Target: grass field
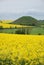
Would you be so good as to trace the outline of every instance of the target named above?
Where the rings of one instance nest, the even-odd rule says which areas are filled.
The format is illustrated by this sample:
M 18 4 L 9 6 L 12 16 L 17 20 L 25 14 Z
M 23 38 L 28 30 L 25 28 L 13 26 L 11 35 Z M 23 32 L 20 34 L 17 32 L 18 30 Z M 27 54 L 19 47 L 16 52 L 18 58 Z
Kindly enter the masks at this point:
M 44 28 L 42 27 L 34 27 L 31 32 L 31 34 L 38 35 L 36 34 L 40 34 L 44 35 Z
M 39 36 L 39 35 L 33 35 L 33 36 L 32 35 L 3 34 L 3 33 L 0 33 L 0 65 L 4 65 L 3 63 L 5 63 L 5 65 L 44 65 L 44 35 L 41 35 Z M 5 59 L 7 60 L 5 61 Z M 13 62 L 11 63 L 11 62 Z M 12 60 L 12 61 L 11 61 Z

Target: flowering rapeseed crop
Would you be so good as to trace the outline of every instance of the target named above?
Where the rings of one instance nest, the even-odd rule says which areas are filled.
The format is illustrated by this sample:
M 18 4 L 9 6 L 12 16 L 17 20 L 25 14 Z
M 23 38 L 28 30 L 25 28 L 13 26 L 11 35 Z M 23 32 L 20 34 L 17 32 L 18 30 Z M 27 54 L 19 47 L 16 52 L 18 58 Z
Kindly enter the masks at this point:
M 17 59 L 19 59 L 20 61 L 18 62 L 17 63 L 21 62 L 21 60 L 20 59 L 24 58 L 23 59 L 25 59 L 30 61 L 31 60 L 32 61 L 34 60 L 34 62 L 31 62 L 30 65 L 37 65 L 37 63 L 35 63 L 35 59 L 39 59 L 39 62 L 42 63 L 41 65 L 44 65 L 44 36 L 43 35 L 17 35 L 17 34 L 2 34 L 0 33 L 0 58 L 5 59 L 6 57 L 11 58 L 13 62 L 16 57 L 16 61 L 18 61 Z M 22 60 L 22 63 L 25 62 Z M 15 63 L 14 65 L 16 65 Z M 21 65 L 23 65 L 23 64 L 21 64 Z M 37 60 L 36 61 L 38 62 Z M 33 63 L 34 63 L 34 64 Z M 5 64 L 6 65 L 6 64 Z M 11 64 L 10 64 L 11 65 Z M 13 64 L 12 65 L 13 65 Z M 17 64 L 18 65 L 18 64 Z M 19 64 L 20 65 L 20 64 Z M 24 64 L 25 65 L 25 64 Z
M 4 28 L 15 28 L 15 27 L 19 28 L 20 26 L 20 28 L 25 27 L 23 28 L 27 27 L 31 27 L 30 28 L 35 26 L 26 26 L 22 25 L 12 24 L 4 23 L 0 23 L 0 27 L 1 26 Z

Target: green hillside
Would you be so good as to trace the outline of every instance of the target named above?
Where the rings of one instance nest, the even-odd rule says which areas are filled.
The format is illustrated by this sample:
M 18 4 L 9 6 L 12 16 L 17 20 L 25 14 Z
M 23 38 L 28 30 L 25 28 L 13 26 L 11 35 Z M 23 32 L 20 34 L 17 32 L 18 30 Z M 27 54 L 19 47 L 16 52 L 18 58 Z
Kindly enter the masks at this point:
M 24 16 L 20 18 L 15 21 L 12 22 L 12 24 L 16 24 L 25 25 L 29 25 L 27 26 L 31 25 L 29 26 L 34 26 L 38 25 L 38 20 L 30 16 Z
M 39 20 L 39 23 L 42 25 L 44 25 L 44 20 Z

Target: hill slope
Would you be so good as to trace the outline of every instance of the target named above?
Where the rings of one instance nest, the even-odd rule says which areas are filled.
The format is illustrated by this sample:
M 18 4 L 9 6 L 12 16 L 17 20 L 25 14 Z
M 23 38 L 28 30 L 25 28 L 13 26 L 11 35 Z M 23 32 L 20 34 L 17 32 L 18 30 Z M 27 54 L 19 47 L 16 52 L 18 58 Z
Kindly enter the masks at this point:
M 38 22 L 42 25 L 44 25 L 44 20 L 38 20 L 41 22 Z
M 12 24 L 16 24 L 25 25 L 29 25 L 34 26 L 38 25 L 38 20 L 32 17 L 28 16 L 24 16 L 20 18 L 15 21 L 12 22 Z

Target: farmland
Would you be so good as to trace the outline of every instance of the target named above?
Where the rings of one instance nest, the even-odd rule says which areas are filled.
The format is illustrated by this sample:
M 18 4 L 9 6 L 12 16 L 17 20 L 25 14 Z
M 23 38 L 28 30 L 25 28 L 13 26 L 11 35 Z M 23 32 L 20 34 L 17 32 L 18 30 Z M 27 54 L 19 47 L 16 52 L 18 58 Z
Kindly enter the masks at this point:
M 39 35 L 33 35 L 33 36 L 32 35 L 20 35 L 20 34 L 18 35 L 18 34 L 4 34 L 4 33 L 0 33 L 0 60 L 1 61 L 0 64 L 5 62 L 6 63 L 5 65 L 7 64 L 7 65 L 25 65 L 25 64 L 28 64 L 28 65 L 44 65 L 44 35 L 39 36 Z M 5 59 L 6 59 L 6 62 L 5 62 Z M 11 64 L 11 61 L 13 64 Z M 9 61 L 7 62 L 7 60 Z M 23 62 L 24 64 L 22 64 Z M 8 63 L 8 62 L 10 62 Z M 2 60 L 2 61 L 1 60 Z M 15 60 L 16 60 L 16 61 Z M 4 62 L 3 62 L 4 61 Z M 19 63 L 20 62 L 20 63 Z M 10 64 L 9 63 L 10 63 Z M 4 64 L 3 64 L 4 65 Z
M 34 35 L 44 35 L 44 20 L 38 20 L 32 17 L 28 16 L 24 16 L 18 19 L 13 21 L 11 20 L 4 20 L 0 21 L 0 33 L 4 33 L 13 34 L 26 34 L 31 35 L 29 34 Z M 6 22 L 8 23 L 5 23 Z
M 17 30 L 23 30 L 24 29 L 25 30 L 25 34 L 27 34 L 27 31 L 29 35 L 30 34 L 35 35 L 33 34 L 38 35 L 39 34 L 44 35 L 44 27 L 40 27 L 32 26 L 28 26 L 24 25 L 26 26 L 22 25 L 12 24 L 4 23 L 0 23 L 0 33 L 8 33 L 12 34 L 10 33 L 15 34 Z
M 1 21 L 0 24 L 0 65 L 44 65 L 44 19 L 43 22 L 37 22 L 39 21 L 31 17 L 21 17 L 20 19 L 16 20 L 16 23 L 15 21 L 8 23 L 8 21 L 7 19 L 7 24 L 6 22 L 5 24 L 6 20 Z

